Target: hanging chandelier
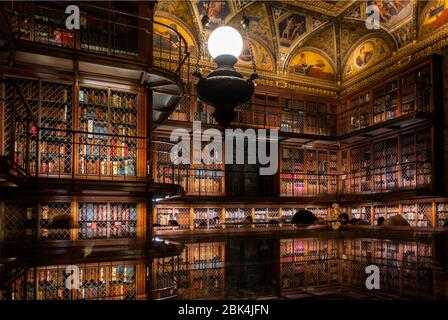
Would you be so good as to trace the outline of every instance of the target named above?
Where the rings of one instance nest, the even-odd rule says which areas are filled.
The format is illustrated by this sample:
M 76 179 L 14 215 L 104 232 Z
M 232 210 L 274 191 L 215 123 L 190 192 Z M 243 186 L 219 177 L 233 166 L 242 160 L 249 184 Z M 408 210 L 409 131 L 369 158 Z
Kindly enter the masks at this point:
M 209 36 L 207 45 L 209 53 L 217 65 L 216 69 L 209 73 L 207 77 L 203 77 L 197 68 L 193 75 L 199 79 L 196 85 L 197 92 L 199 99 L 215 108 L 213 115 L 217 123 L 227 128 L 237 115 L 235 108 L 239 105 L 248 101 L 254 92 L 254 80 L 258 78 L 255 67 L 255 63 L 253 63 L 254 72 L 248 79 L 244 79 L 243 75 L 234 69 L 234 67 L 243 49 L 243 40 L 239 32 L 234 28 L 227 26 L 222 26 L 214 30 Z M 253 61 L 252 49 L 247 32 L 249 21 L 245 16 L 242 22 L 243 27 L 246 31 L 247 40 L 252 60 Z M 207 25 L 208 21 L 207 16 L 202 19 L 203 27 Z

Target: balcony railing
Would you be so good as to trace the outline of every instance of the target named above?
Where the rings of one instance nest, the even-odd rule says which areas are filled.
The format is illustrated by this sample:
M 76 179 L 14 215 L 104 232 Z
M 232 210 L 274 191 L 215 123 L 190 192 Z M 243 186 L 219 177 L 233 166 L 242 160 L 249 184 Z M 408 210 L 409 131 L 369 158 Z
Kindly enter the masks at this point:
M 167 25 L 133 13 L 110 9 L 104 6 L 97 6 L 85 3 L 78 3 L 81 17 L 79 30 L 68 30 L 65 25 L 65 6 L 57 3 L 44 3 L 14 2 L 4 2 L 3 13 L 10 27 L 10 32 L 16 41 L 24 41 L 35 42 L 70 49 L 75 51 L 96 53 L 149 64 L 148 67 L 155 65 L 174 73 L 180 81 L 189 76 L 188 68 L 189 62 L 188 44 L 179 32 Z M 160 58 L 152 60 L 153 55 Z
M 184 168 L 166 167 L 164 168 L 157 168 L 157 172 L 155 174 L 154 181 L 156 182 L 180 185 L 188 195 L 207 196 L 221 196 L 225 195 L 225 171 L 222 169 L 196 169 Z
M 337 174 L 318 174 L 298 172 L 299 173 L 280 173 L 280 195 L 286 197 L 295 197 L 319 195 L 326 195 L 337 194 L 339 177 Z
M 172 167 L 158 167 L 154 173 L 154 181 L 162 183 L 177 184 L 181 186 L 187 195 L 196 196 L 244 196 L 248 197 L 267 196 L 273 196 L 273 185 L 271 176 L 260 176 L 258 172 L 254 171 L 228 170 L 220 168 L 216 169 L 198 168 L 184 168 L 170 166 Z
M 428 83 L 418 82 L 402 87 L 401 99 L 397 94 L 397 89 L 388 92 L 384 92 L 379 96 L 374 95 L 373 99 L 365 100 L 355 100 L 350 109 L 339 113 L 338 116 L 338 135 L 343 135 L 358 131 L 378 124 L 390 120 L 399 118 L 403 116 L 417 112 L 428 113 L 433 112 L 432 101 L 432 86 Z
M 426 161 L 416 161 L 377 168 L 365 169 L 344 174 L 340 174 L 340 193 L 349 194 L 381 193 L 385 192 L 403 190 L 419 190 L 430 189 L 432 185 L 433 166 L 432 162 Z
M 145 159 L 148 142 L 148 138 L 137 136 L 136 128 L 129 124 L 124 131 L 124 125 L 118 125 L 111 133 L 107 133 L 107 124 L 100 126 L 86 126 L 86 131 L 80 131 L 65 129 L 60 129 L 53 125 L 47 127 L 46 123 L 61 123 L 62 120 L 46 118 L 42 125 L 38 127 L 38 121 L 32 108 L 28 103 L 16 81 L 11 79 L 5 80 L 13 88 L 7 92 L 13 95 L 7 99 L 11 101 L 9 121 L 5 123 L 5 155 L 13 165 L 19 168 L 27 175 L 37 177 L 108 180 L 143 180 L 147 179 L 146 169 L 139 169 L 139 161 Z
M 332 136 L 336 135 L 336 114 L 305 110 L 290 109 L 255 103 L 247 103 L 236 107 L 237 116 L 232 125 L 236 127 L 247 127 L 271 129 L 279 130 L 285 132 L 326 136 Z M 193 95 L 190 99 L 186 99 L 181 102 L 170 118 L 172 120 L 185 122 L 200 121 L 205 124 L 216 125 L 216 122 L 212 116 L 213 108 L 198 100 Z
M 432 186 L 432 162 L 411 162 L 367 170 L 337 174 L 296 172 L 280 173 L 280 196 L 287 197 L 296 197 L 325 195 L 381 193 L 394 191 L 415 190 L 429 190 Z M 180 184 L 187 195 L 196 196 L 266 196 L 272 193 L 273 187 L 272 180 L 264 180 L 255 172 L 218 169 L 167 167 L 157 168 L 153 179 L 158 182 Z
M 50 128 L 33 127 L 29 134 L 29 140 L 25 139 L 26 133 L 18 133 L 13 152 L 11 156 L 14 162 L 24 169 L 29 175 L 37 177 L 56 178 L 93 179 L 100 180 L 145 180 L 146 173 L 138 172 L 138 155 L 146 153 L 146 138 L 131 136 L 107 134 L 68 130 L 62 130 Z

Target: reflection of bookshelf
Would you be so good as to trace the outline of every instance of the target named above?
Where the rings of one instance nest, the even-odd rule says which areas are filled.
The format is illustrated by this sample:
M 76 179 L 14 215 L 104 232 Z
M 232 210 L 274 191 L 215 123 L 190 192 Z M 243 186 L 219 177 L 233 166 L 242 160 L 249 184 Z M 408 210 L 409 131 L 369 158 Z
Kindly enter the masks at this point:
M 224 284 L 225 244 L 222 242 L 208 242 L 206 243 L 186 243 L 185 248 L 179 257 L 178 290 L 179 296 L 186 299 L 209 298 L 211 297 L 216 298 L 221 297 L 224 293 Z
M 79 156 L 78 173 L 84 175 L 91 175 L 102 176 L 106 175 L 123 176 L 136 176 L 137 148 L 137 140 L 132 137 L 137 135 L 137 95 L 132 93 L 82 87 L 79 91 L 79 130 L 86 133 L 79 134 L 79 139 L 80 145 Z
M 80 226 L 78 234 L 78 239 L 96 239 L 119 238 L 136 238 L 137 216 L 137 208 L 135 204 L 107 203 L 88 203 L 80 202 L 78 212 L 78 221 Z
M 284 290 L 298 289 L 307 286 L 325 285 L 326 284 L 337 282 L 339 272 L 337 258 L 338 260 L 338 244 L 337 240 L 318 240 L 296 239 L 280 239 L 280 266 L 281 288 Z
M 80 286 L 79 290 L 66 288 L 66 281 L 68 277 L 66 273 L 66 266 L 59 265 L 49 266 L 37 267 L 36 273 L 37 295 L 34 299 L 41 300 L 63 300 L 86 299 L 135 299 L 136 287 L 135 265 L 129 264 L 125 262 L 99 262 L 101 263 L 89 264 L 79 266 L 79 276 Z M 28 277 L 33 278 L 34 273 L 31 269 L 27 274 Z

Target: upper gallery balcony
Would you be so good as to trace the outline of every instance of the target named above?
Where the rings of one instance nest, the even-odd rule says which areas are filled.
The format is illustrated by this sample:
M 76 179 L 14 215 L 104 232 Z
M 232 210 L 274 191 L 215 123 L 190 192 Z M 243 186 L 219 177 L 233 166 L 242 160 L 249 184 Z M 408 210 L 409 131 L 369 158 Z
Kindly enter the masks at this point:
M 4 111 L 3 142 L 1 146 L 0 181 L 6 182 L 33 188 L 33 183 L 38 179 L 41 192 L 46 188 L 69 188 L 75 181 L 85 189 L 99 189 L 117 192 L 119 186 L 123 192 L 153 192 L 157 194 L 174 194 L 181 191 L 179 186 L 152 183 L 151 175 L 146 166 L 151 160 L 150 147 L 151 139 L 145 135 L 145 122 L 138 120 L 143 108 L 139 103 L 141 94 L 137 91 L 121 91 L 112 89 L 83 86 L 77 88 L 70 83 L 64 83 L 33 79 L 6 77 L 3 81 L 5 90 Z
M 435 56 L 418 63 L 404 71 L 377 83 L 363 88 L 355 94 L 347 95 L 339 99 L 308 96 L 297 93 L 280 91 L 275 94 L 275 89 L 257 88 L 256 92 L 248 103 L 236 107 L 237 116 L 232 125 L 236 127 L 247 127 L 273 129 L 280 130 L 279 134 L 292 142 L 303 143 L 322 141 L 329 143 L 337 142 L 348 143 L 389 133 L 432 119 L 434 115 L 439 113 L 442 107 L 441 101 L 439 96 L 440 90 L 437 85 L 439 59 Z M 200 121 L 204 124 L 212 126 L 217 124 L 211 115 L 213 108 L 197 99 L 193 90 L 190 99 L 183 99 L 171 115 L 169 119 L 173 126 L 186 125 L 193 121 Z
M 58 70 L 70 72 L 76 75 L 100 76 L 117 81 L 129 81 L 149 86 L 153 95 L 153 121 L 156 125 L 164 121 L 171 114 L 184 92 L 184 82 L 188 82 L 188 73 L 189 57 L 188 46 L 182 35 L 169 26 L 152 20 L 152 4 L 140 2 L 102 2 L 95 5 L 83 2 L 76 3 L 80 10 L 80 29 L 68 30 L 65 25 L 67 3 L 27 2 L 4 2 L 0 9 L 4 44 L 0 56 L 5 65 L 16 66 L 38 67 L 51 69 L 57 67 Z M 168 59 L 153 59 L 153 56 L 163 56 Z M 157 32 L 153 31 L 157 24 Z

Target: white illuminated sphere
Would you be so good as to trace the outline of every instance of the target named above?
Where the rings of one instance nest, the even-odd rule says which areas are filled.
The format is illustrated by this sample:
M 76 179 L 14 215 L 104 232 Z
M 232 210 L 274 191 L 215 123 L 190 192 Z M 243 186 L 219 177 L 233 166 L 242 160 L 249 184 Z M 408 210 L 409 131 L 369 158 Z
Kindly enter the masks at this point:
M 208 50 L 213 59 L 221 55 L 231 55 L 238 58 L 242 51 L 243 47 L 243 40 L 239 32 L 235 29 L 231 27 L 227 26 L 223 26 L 214 30 L 210 35 L 208 41 Z

